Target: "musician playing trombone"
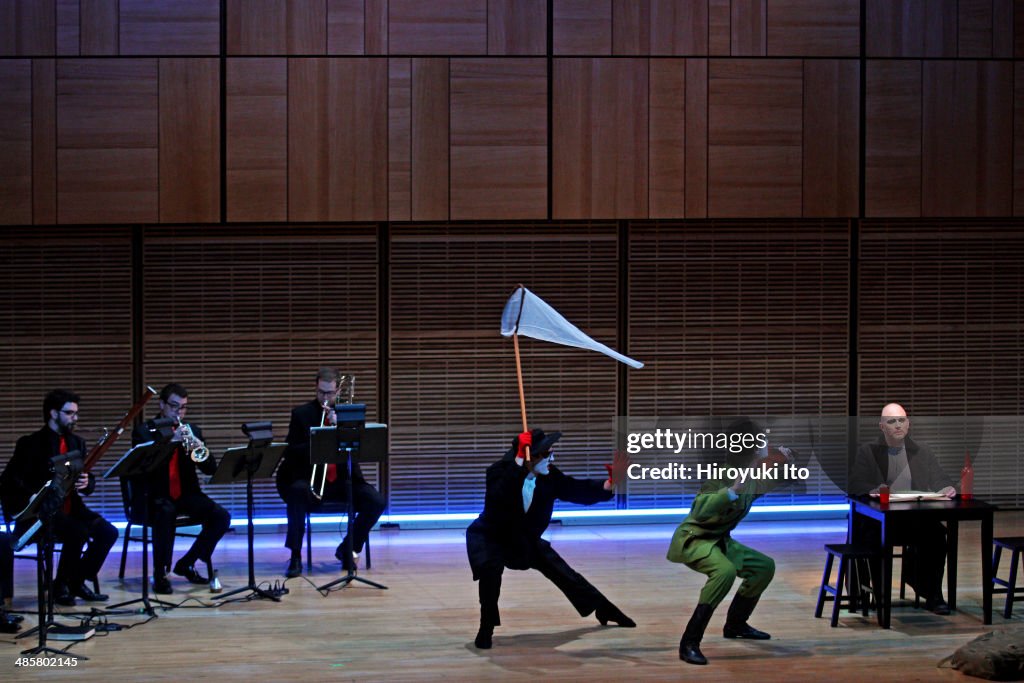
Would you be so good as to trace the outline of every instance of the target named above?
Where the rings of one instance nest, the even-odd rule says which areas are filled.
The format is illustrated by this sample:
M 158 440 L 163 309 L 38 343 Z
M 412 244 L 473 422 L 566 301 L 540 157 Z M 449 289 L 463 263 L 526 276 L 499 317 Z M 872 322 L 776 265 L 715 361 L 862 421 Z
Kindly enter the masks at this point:
M 322 367 L 316 375 L 316 398 L 292 409 L 287 440 L 288 446 L 276 476 L 277 489 L 287 507 L 287 529 L 285 545 L 292 553 L 284 576 L 291 578 L 302 574 L 301 552 L 307 513 L 318 510 L 325 500 L 347 501 L 347 471 L 344 466 L 318 465 L 316 473 L 310 462 L 310 428 L 336 425 L 335 405 L 344 399 L 340 394 L 341 374 L 333 368 Z M 346 538 L 337 546 L 335 555 L 344 570 L 354 569 L 370 530 L 384 511 L 386 504 L 382 495 L 366 481 L 358 464 L 352 461 L 352 488 L 355 516 L 352 526 L 352 555 L 344 552 Z
M 217 544 L 230 527 L 231 514 L 201 490 L 196 469 L 210 476 L 216 471 L 216 461 L 203 441 L 202 432 L 198 425 L 186 421 L 189 402 L 187 389 L 180 384 L 170 383 L 163 387 L 159 396 L 159 413 L 151 420 L 138 425 L 133 432 L 133 445 L 152 440 L 154 432 L 160 430 L 155 420 L 162 418 L 169 422 L 174 435 L 169 440 L 177 446 L 165 463 L 130 483 L 133 510 L 147 510 L 153 537 L 153 591 L 162 594 L 171 594 L 173 590 L 167 575 L 171 565 L 177 515 L 185 513 L 201 523 L 201 530 L 192 546 L 174 565 L 173 572 L 194 584 L 216 584 L 212 581 L 211 556 Z M 201 575 L 194 566 L 201 559 L 207 566 L 208 576 Z
M 84 504 L 82 496 L 91 494 L 96 486 L 94 474 L 83 472 L 53 518 L 52 524 L 55 538 L 63 543 L 54 583 L 54 601 L 63 606 L 74 606 L 76 596 L 86 601 L 107 601 L 107 595 L 93 591 L 84 582 L 96 577 L 118 535 L 116 528 Z M 12 457 L 0 478 L 0 486 L 4 515 L 9 519 L 23 510 L 28 504 L 32 495 L 38 492 L 52 477 L 50 461 L 56 455 L 78 451 L 85 457 L 85 441 L 74 433 L 79 419 L 79 395 L 64 389 L 55 389 L 47 394 L 43 403 L 44 427 L 18 440 Z M 28 530 L 20 525 L 15 530 L 16 537 Z

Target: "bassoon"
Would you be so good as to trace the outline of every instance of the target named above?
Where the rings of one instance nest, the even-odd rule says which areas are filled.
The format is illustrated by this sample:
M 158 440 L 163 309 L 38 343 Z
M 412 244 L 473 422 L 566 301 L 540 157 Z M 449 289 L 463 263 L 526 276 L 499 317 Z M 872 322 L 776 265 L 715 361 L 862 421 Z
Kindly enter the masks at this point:
M 89 472 L 92 468 L 105 454 L 122 433 L 129 427 L 150 399 L 159 392 L 147 385 L 146 390 L 122 418 L 113 431 L 105 430 L 104 434 L 92 448 L 85 458 L 82 472 Z

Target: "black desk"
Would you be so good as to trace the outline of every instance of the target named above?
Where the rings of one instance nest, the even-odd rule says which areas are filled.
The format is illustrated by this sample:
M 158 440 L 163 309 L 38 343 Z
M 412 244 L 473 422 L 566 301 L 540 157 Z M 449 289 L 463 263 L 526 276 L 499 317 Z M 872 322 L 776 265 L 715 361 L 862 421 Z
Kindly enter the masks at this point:
M 857 543 L 858 539 L 854 538 L 854 515 L 860 515 L 877 521 L 881 526 L 882 574 L 880 581 L 881 603 L 878 610 L 878 622 L 884 628 L 890 627 L 893 546 L 913 543 L 913 537 L 897 537 L 895 529 L 911 530 L 918 524 L 937 520 L 946 522 L 948 534 L 947 573 L 948 603 L 953 610 L 956 606 L 957 556 L 959 521 L 981 521 L 981 533 L 979 557 L 982 568 L 983 624 L 991 624 L 992 604 L 992 570 L 991 565 L 994 506 L 976 499 L 968 500 L 955 499 L 939 501 L 893 502 L 884 508 L 876 497 L 850 497 L 851 512 L 849 522 L 851 542 Z

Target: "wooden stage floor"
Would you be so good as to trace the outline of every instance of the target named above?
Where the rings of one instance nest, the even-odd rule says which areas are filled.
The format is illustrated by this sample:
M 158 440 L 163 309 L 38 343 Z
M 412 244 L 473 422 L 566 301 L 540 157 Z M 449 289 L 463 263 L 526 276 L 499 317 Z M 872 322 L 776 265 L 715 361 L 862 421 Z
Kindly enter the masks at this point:
M 463 529 L 373 531 L 373 568 L 360 574 L 389 586 L 385 591 L 358 584 L 324 596 L 304 577 L 287 581 L 288 594 L 278 603 L 265 600 L 235 602 L 208 609 L 210 593 L 175 580 L 174 603 L 185 603 L 146 623 L 140 614 L 108 615 L 109 622 L 132 627 L 75 644 L 71 651 L 91 658 L 73 667 L 15 667 L 19 651 L 35 645 L 35 638 L 0 637 L 0 676 L 5 680 L 272 680 L 468 681 L 487 680 L 580 681 L 664 680 L 785 681 L 821 680 L 928 681 L 965 680 L 958 672 L 935 666 L 964 642 L 995 628 L 1009 628 L 1024 636 L 1024 604 L 1018 605 L 1012 620 L 1003 620 L 998 595 L 991 628 L 981 623 L 977 524 L 961 524 L 958 612 L 943 618 L 908 605 L 894 608 L 892 630 L 880 630 L 872 617 L 843 613 L 838 629 L 812 616 L 824 562 L 823 543 L 843 541 L 843 521 L 743 522 L 735 537 L 775 557 L 778 571 L 750 623 L 773 634 L 770 642 L 727 641 L 720 636 L 726 605 L 716 611 L 702 648 L 711 665 L 699 668 L 677 660 L 677 644 L 703 581 L 700 575 L 664 560 L 673 525 L 553 526 L 548 534 L 558 552 L 639 624 L 635 629 L 600 626 L 593 617 L 580 618 L 561 594 L 537 572 L 506 571 L 501 604 L 504 625 L 496 630 L 493 650 L 477 651 L 472 644 L 478 622 L 476 589 L 466 560 Z M 241 529 L 223 542 L 216 557 L 225 591 L 246 583 L 246 539 Z M 261 584 L 280 582 L 287 557 L 280 533 L 256 535 L 256 578 Z M 100 580 L 114 602 L 139 597 L 141 553 L 131 552 L 126 582 L 116 580 L 119 547 L 108 559 Z M 307 578 L 319 585 L 339 575 L 332 551 L 339 537 L 331 530 L 314 534 L 314 572 Z M 17 560 L 15 608 L 34 610 L 35 564 Z M 995 535 L 1024 535 L 1024 512 L 997 514 Z

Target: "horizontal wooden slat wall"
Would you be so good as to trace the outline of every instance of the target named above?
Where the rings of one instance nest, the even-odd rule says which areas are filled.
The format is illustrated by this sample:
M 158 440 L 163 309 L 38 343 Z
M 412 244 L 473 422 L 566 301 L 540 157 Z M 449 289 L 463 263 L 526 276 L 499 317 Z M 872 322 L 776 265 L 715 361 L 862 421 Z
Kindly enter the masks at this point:
M 53 228 L 21 230 L 7 228 L 0 231 L 0 269 L 6 304 L 0 310 L 0 371 L 5 389 L 0 400 L 0 471 L 6 466 L 18 438 L 43 427 L 42 404 L 47 391 L 64 387 L 81 395 L 79 433 L 91 448 L 103 434 L 103 428 L 113 428 L 139 393 L 132 386 L 132 265 L 130 232 L 122 228 Z M 118 482 L 99 479 L 96 491 L 88 498 L 89 507 L 115 519 L 124 517 Z M 98 477 L 125 451 L 118 442 L 93 471 Z
M 520 281 L 597 340 L 615 345 L 617 320 L 617 236 L 614 224 L 534 225 L 503 224 L 490 226 L 392 226 L 390 257 L 390 318 L 389 383 L 391 434 L 391 509 L 394 513 L 479 511 L 483 502 L 485 468 L 504 453 L 521 426 L 512 341 L 499 335 L 503 304 Z M 565 471 L 578 476 L 603 477 L 601 464 L 611 458 L 613 421 L 616 409 L 617 363 L 603 355 L 523 338 L 521 346 L 529 426 L 563 432 L 556 463 Z
M 862 415 L 877 415 L 885 402 L 901 402 L 912 416 L 1021 416 L 1024 369 L 1021 352 L 1024 341 L 1024 239 L 1019 222 L 994 220 L 985 222 L 882 220 L 863 222 L 860 242 L 858 356 L 858 406 Z M 989 492 L 1004 504 L 1024 505 L 1019 486 L 1007 485 L 1019 465 L 1019 447 L 1002 451 L 1001 460 L 987 452 L 986 475 L 1000 482 Z M 963 454 L 945 452 L 947 469 L 962 462 Z
M 209 236 L 203 228 L 148 228 L 143 235 L 142 371 L 146 382 L 158 389 L 168 382 L 181 382 L 189 391 L 189 419 L 200 426 L 212 452 L 219 457 L 227 447 L 247 443 L 239 427 L 244 422 L 271 420 L 277 440 L 286 438 L 291 408 L 315 397 L 316 369 L 327 364 L 356 377 L 355 398 L 367 404 L 368 419 L 378 419 L 378 267 L 376 229 L 372 226 L 307 226 L 286 228 L 232 228 Z M 237 520 L 245 516 L 245 486 L 206 486 L 210 495 L 229 508 Z M 260 516 L 283 516 L 283 504 L 271 480 L 256 482 L 256 505 Z
M 628 345 L 630 354 L 648 364 L 642 370 L 629 373 L 627 414 L 634 417 L 817 415 L 845 416 L 848 401 L 850 225 L 845 221 L 749 222 L 697 221 L 682 223 L 666 222 L 630 224 L 629 258 Z M 629 506 L 680 506 L 696 489 L 630 481 Z M 816 500 L 839 493 L 823 468 L 814 467 L 814 476 L 799 489 Z M 802 459 L 810 459 L 811 444 L 803 433 L 788 444 L 802 450 Z M 795 490 L 784 490 L 778 497 L 795 495 Z

